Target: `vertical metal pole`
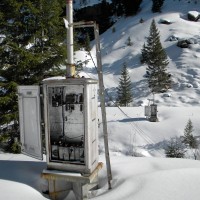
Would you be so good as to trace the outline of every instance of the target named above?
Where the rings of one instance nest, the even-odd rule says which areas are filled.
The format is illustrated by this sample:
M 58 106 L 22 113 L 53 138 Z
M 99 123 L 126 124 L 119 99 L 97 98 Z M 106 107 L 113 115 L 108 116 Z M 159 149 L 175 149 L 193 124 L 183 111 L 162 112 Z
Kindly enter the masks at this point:
M 97 24 L 94 24 L 94 28 L 96 44 L 96 48 L 97 64 L 98 68 L 99 86 L 99 91 L 101 103 L 102 121 L 103 127 L 104 139 L 105 153 L 107 172 L 108 183 L 108 187 L 109 189 L 113 188 L 111 186 L 112 174 L 111 169 L 109 152 L 108 141 L 107 124 L 106 114 L 105 103 L 105 95 L 103 81 L 103 74 L 102 70 L 101 53 L 100 48 L 99 33 L 99 29 Z
M 66 77 L 73 77 L 75 74 L 74 57 L 73 39 L 73 4 L 72 0 L 66 0 L 66 14 L 67 20 L 69 24 L 69 26 L 67 30 L 67 64 L 66 73 Z

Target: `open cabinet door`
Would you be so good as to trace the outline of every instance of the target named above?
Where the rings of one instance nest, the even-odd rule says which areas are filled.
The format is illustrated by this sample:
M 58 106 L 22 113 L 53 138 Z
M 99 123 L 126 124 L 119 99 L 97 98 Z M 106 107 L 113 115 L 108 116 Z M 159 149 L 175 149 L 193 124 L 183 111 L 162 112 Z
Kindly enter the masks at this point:
M 20 131 L 20 135 L 22 147 L 22 153 L 35 158 L 42 160 L 43 158 L 42 147 L 41 126 L 41 119 L 40 98 L 40 87 L 38 86 L 18 86 L 18 95 L 19 113 Z

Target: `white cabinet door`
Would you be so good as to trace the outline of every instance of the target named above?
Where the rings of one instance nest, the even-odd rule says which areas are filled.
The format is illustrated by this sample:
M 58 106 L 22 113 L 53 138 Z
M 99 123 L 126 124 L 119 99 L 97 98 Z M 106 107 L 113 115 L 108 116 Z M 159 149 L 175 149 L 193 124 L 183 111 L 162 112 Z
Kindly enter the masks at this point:
M 18 89 L 18 97 L 19 113 L 20 131 L 20 135 L 22 147 L 22 153 L 41 160 L 43 159 L 42 147 L 41 128 L 41 120 L 40 99 L 40 88 L 39 86 L 35 86 L 31 85 L 33 86 L 19 86 Z

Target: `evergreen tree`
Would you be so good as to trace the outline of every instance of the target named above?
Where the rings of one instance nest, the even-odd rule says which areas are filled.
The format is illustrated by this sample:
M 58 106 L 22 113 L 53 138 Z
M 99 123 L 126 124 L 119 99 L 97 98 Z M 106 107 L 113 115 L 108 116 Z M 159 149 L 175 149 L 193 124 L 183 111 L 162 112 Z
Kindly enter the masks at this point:
M 192 133 L 194 131 L 192 121 L 189 119 L 184 130 L 183 142 L 191 148 L 195 149 L 196 147 L 197 149 L 197 142 L 195 138 Z
M 142 61 L 147 64 L 148 84 L 150 89 L 152 93 L 159 93 L 170 88 L 171 84 L 171 80 L 170 75 L 167 71 L 167 66 L 169 62 L 168 61 L 166 53 L 161 44 L 160 39 L 159 32 L 156 26 L 155 21 L 153 19 L 150 28 L 150 33 L 147 39 L 147 44 L 143 45 L 141 62 Z
M 119 80 L 119 85 L 117 89 L 118 101 L 120 106 L 128 106 L 128 104 L 132 102 L 132 89 L 130 77 L 127 69 L 126 63 L 125 62 L 121 71 L 121 76 Z
M 38 83 L 42 80 L 45 73 L 49 73 L 49 71 L 56 71 L 56 73 L 60 73 L 59 65 L 65 63 L 66 53 L 66 48 L 63 42 L 65 37 L 65 29 L 63 25 L 63 21 L 61 15 L 63 11 L 61 3 L 61 0 L 29 0 L 25 1 L 13 0 L 5 0 L 1 2 L 0 11 L 0 35 L 4 35 L 5 37 L 1 43 L 0 48 L 0 77 L 4 77 L 0 79 L 0 124 L 8 123 L 11 121 L 17 121 L 18 111 L 16 89 L 17 85 L 29 85 Z
M 197 159 L 198 149 L 198 144 L 196 139 L 193 134 L 193 130 L 194 132 L 192 121 L 189 119 L 184 130 L 183 143 L 188 147 L 189 147 L 193 155 L 195 160 Z
M 152 12 L 155 12 L 153 13 L 157 12 L 161 12 L 161 9 L 164 3 L 164 0 L 152 0 L 152 4 L 153 2 L 152 7 Z

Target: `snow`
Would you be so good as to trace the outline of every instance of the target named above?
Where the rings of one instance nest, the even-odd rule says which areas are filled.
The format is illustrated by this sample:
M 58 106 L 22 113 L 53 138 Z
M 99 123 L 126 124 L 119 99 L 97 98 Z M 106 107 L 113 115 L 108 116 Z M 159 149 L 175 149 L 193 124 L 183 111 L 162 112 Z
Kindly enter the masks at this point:
M 190 11 L 187 13 L 195 17 L 196 19 L 199 15 L 199 12 L 195 11 Z
M 130 200 L 134 199 L 141 200 L 167 200 L 171 199 L 176 200 L 187 200 L 189 199 L 194 200 L 199 198 L 200 192 L 199 188 L 200 180 L 198 177 L 200 176 L 200 162 L 198 161 L 182 159 L 150 158 L 137 158 L 125 156 L 111 156 L 113 178 L 112 183 L 112 189 L 108 190 L 106 179 L 106 170 L 105 165 L 100 174 L 99 183 L 100 181 L 99 190 L 94 190 L 89 193 L 90 198 L 96 200 L 119 200 L 123 199 Z M 48 198 L 41 194 L 42 189 L 45 189 L 46 186 L 40 175 L 45 166 L 45 162 L 40 162 L 23 155 L 0 154 L 0 177 L 1 199 L 11 200 L 15 199 L 16 200 L 44 200 Z M 69 197 L 64 199 L 74 200 L 74 196 L 70 193 Z M 104 157 L 100 155 L 100 160 L 105 163 Z
M 134 199 L 139 200 L 167 200 L 171 199 L 176 200 L 194 200 L 199 199 L 200 193 L 199 187 L 200 183 L 200 162 L 192 159 L 173 159 L 165 158 L 164 152 L 164 148 L 171 138 L 182 136 L 187 122 L 190 118 L 194 127 L 194 135 L 198 137 L 200 132 L 199 120 L 200 106 L 199 108 L 200 98 L 200 74 L 199 60 L 200 56 L 200 38 L 199 34 L 200 26 L 200 21 L 194 22 L 187 20 L 187 13 L 190 11 L 198 11 L 200 2 L 184 0 L 169 0 L 165 2 L 161 13 L 151 13 L 151 1 L 147 0 L 143 0 L 140 13 L 134 17 L 120 18 L 113 26 L 117 30 L 113 33 L 112 28 L 108 30 L 100 36 L 101 46 L 102 60 L 104 72 L 104 82 L 106 90 L 111 97 L 115 100 L 119 77 L 122 65 L 126 61 L 133 85 L 134 107 L 121 108 L 113 107 L 106 107 L 112 172 L 113 176 L 112 185 L 112 190 L 108 190 L 106 175 L 106 166 L 105 162 L 102 129 L 101 116 L 99 111 L 99 145 L 100 159 L 104 164 L 104 166 L 99 175 L 99 189 L 90 192 L 90 198 L 97 200 L 130 200 Z M 48 196 L 41 193 L 47 189 L 47 182 L 41 178 L 41 173 L 46 167 L 45 161 L 39 161 L 21 154 L 17 155 L 11 154 L 0 153 L 0 181 L 1 195 L 0 199 L 13 200 L 41 200 L 48 199 Z M 146 38 L 149 34 L 149 29 L 152 19 L 155 19 L 161 38 L 161 43 L 166 50 L 169 57 L 169 71 L 172 75 L 174 84 L 172 88 L 165 93 L 156 95 L 155 98 L 158 105 L 158 116 L 159 122 L 149 122 L 144 115 L 144 106 L 148 104 L 148 99 L 153 99 L 149 91 L 144 76 L 146 72 L 146 66 L 140 63 L 140 52 Z M 78 51 L 75 56 L 76 61 L 81 60 L 85 62 L 84 69 L 79 76 L 97 78 L 97 73 L 94 65 L 95 59 L 95 47 L 93 47 L 91 53 L 93 61 L 88 53 L 82 50 Z M 188 48 L 184 49 L 177 47 L 177 41 L 169 40 L 172 36 L 178 39 L 176 40 L 193 38 L 197 41 Z M 162 18 L 174 23 L 168 25 L 159 23 Z M 134 45 L 127 47 L 126 42 L 129 35 Z M 74 196 L 70 193 L 67 199 L 74 200 Z M 142 17 L 144 23 L 139 22 Z M 134 157 L 131 155 L 136 155 L 141 157 Z M 95 1 L 90 0 L 93 5 Z
M 39 200 L 48 199 L 44 197 L 43 197 L 40 192 L 43 187 L 43 181 L 40 176 L 41 170 L 45 168 L 46 166 L 45 162 L 40 162 L 36 160 L 21 154 L 17 155 L 7 154 L 0 154 L 0 184 L 1 192 L 1 199 L 5 199 L 9 200 L 13 199 L 20 200 L 27 199 L 34 200 L 38 199 Z
M 62 80 L 66 79 L 66 77 L 60 76 L 54 76 L 56 77 L 51 77 L 44 79 L 43 80 L 43 81 L 54 80 Z
M 112 167 L 114 176 L 113 183 L 113 189 L 108 192 L 103 191 L 99 191 L 98 197 L 94 198 L 96 200 L 106 199 L 113 200 L 119 200 L 123 199 L 130 200 L 134 199 L 141 200 L 145 200 L 149 199 L 156 200 L 167 200 L 169 199 L 178 200 L 197 199 L 200 192 L 198 189 L 198 185 L 200 182 L 196 177 L 200 174 L 199 170 L 200 164 L 199 162 L 177 159 L 168 159 L 146 158 L 119 157 L 112 160 Z M 103 192 L 103 194 L 99 193 Z
M 100 200 L 119 200 L 123 199 L 130 200 L 134 199 L 141 200 L 166 200 L 170 199 L 177 200 L 194 200 L 199 198 L 200 192 L 198 188 L 200 183 L 200 164 L 199 160 L 185 159 L 173 159 L 165 158 L 163 147 L 170 138 L 183 135 L 184 129 L 188 119 L 191 119 L 194 127 L 194 135 L 198 136 L 200 131 L 199 122 L 200 107 L 192 107 L 158 107 L 158 114 L 159 122 L 148 122 L 144 116 L 144 107 L 124 107 L 120 108 L 112 107 L 107 107 L 107 116 L 112 173 L 113 177 L 112 184 L 112 190 L 108 190 L 106 175 L 106 164 L 104 156 L 103 140 L 101 119 L 99 115 L 100 122 L 99 133 L 99 145 L 100 157 L 99 161 L 103 162 L 104 166 L 99 175 L 99 189 L 91 191 L 89 195 L 91 199 Z M 0 187 L 3 192 L 0 199 L 13 200 L 11 199 L 22 200 L 41 200 L 48 199 L 47 195 L 41 193 L 47 190 L 47 184 L 45 180 L 41 178 L 41 173 L 46 167 L 45 161 L 40 161 L 21 154 L 8 154 L 0 153 Z M 72 193 L 64 200 L 74 200 L 74 195 Z M 135 157 L 131 156 L 133 153 L 143 157 Z

